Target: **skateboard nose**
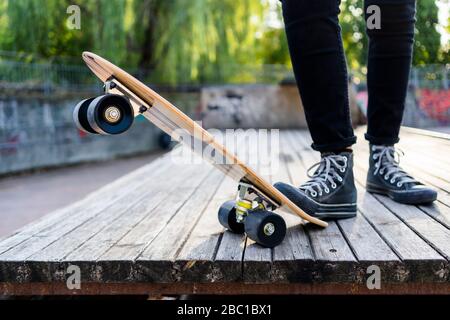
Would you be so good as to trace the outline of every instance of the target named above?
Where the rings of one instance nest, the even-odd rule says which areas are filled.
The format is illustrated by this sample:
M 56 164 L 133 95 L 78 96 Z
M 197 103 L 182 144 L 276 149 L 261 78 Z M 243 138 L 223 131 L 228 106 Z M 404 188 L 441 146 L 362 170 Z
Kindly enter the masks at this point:
M 85 51 L 82 53 L 82 57 L 85 62 L 91 61 L 94 60 L 94 54 L 90 52 L 86 51 Z

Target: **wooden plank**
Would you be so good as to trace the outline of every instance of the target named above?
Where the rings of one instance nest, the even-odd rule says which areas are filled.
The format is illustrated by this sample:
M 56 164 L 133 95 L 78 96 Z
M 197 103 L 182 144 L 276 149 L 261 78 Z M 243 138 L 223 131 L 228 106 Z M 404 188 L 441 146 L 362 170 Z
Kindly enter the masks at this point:
M 37 251 L 30 257 L 26 258 L 24 262 L 12 256 L 4 263 L 3 273 L 4 277 L 9 279 L 15 275 L 18 268 L 22 269 L 20 276 L 23 281 L 57 281 L 63 279 L 67 265 L 74 262 L 82 268 L 83 277 L 87 279 L 94 278 L 97 280 L 102 277 L 102 270 L 88 261 L 81 256 L 74 256 L 72 261 L 64 258 L 81 246 L 87 240 L 102 232 L 105 227 L 110 227 L 117 223 L 117 219 L 130 213 L 136 213 L 135 206 L 139 209 L 139 203 L 147 197 L 149 198 L 153 189 L 155 192 L 158 186 L 164 187 L 164 183 L 157 185 L 153 184 L 143 187 L 142 186 L 133 192 L 130 190 L 131 194 L 125 193 L 126 197 L 121 201 L 115 204 L 86 222 L 79 225 L 71 229 L 66 233 L 61 235 L 58 231 L 50 234 L 48 238 L 56 240 Z M 98 243 L 100 249 L 104 249 L 105 243 Z M 124 191 L 118 188 L 114 193 L 119 194 Z M 139 196 L 133 199 L 131 197 L 132 194 L 139 194 Z M 162 176 L 168 172 L 161 171 Z M 159 177 L 154 174 L 154 178 Z M 32 251 L 36 250 L 35 246 Z
M 164 156 L 157 159 L 151 163 L 136 170 L 129 174 L 122 177 L 92 193 L 84 198 L 64 208 L 59 209 L 21 228 L 0 242 L 0 254 L 8 250 L 30 238 L 31 236 L 58 224 L 61 221 L 65 221 L 76 214 L 81 210 L 94 213 L 101 206 L 112 201 L 113 197 L 110 191 L 114 189 L 127 185 L 132 186 L 136 180 L 136 177 L 141 176 L 145 176 L 152 172 L 156 167 L 161 166 L 161 170 L 164 166 L 168 167 L 167 156 Z
M 113 223 L 91 237 L 68 255 L 64 257 L 64 261 L 94 262 L 135 227 L 150 215 L 158 214 L 158 208 L 162 206 L 169 201 L 171 193 L 168 193 L 167 190 L 172 190 L 173 186 L 178 186 L 183 187 L 179 181 L 186 181 L 189 176 L 197 171 L 199 166 L 183 166 L 176 170 L 177 166 L 172 167 L 170 174 L 166 171 L 166 178 L 159 184 L 154 184 L 153 190 L 148 190 L 137 204 L 131 207 Z
M 246 282 L 266 282 L 270 281 L 272 268 L 272 259 L 273 249 L 263 247 L 252 240 L 248 237 L 245 238 L 245 249 L 243 253 L 243 259 L 242 263 L 243 269 L 243 280 Z M 256 171 L 262 173 L 265 179 L 272 185 L 273 181 L 274 169 L 271 157 L 263 159 L 258 157 L 257 167 Z M 253 149 L 253 153 L 259 150 Z M 260 148 L 263 146 L 259 145 L 257 146 Z
M 383 282 L 396 282 L 403 279 L 397 275 L 404 273 L 404 268 L 402 262 L 370 224 L 362 214 L 358 213 L 357 217 L 350 219 L 345 219 L 337 221 L 338 226 L 350 245 L 354 254 L 359 262 L 358 271 L 358 277 L 357 282 L 363 282 L 366 277 L 366 271 L 369 266 L 375 265 L 380 268 Z
M 138 281 L 143 278 L 147 279 L 151 276 L 146 274 L 145 271 L 135 267 L 134 263 L 140 255 L 161 232 L 184 205 L 195 193 L 201 184 L 211 172 L 212 167 L 208 165 L 201 170 L 199 165 L 195 165 L 186 179 L 180 175 L 181 181 L 177 180 L 178 184 L 175 190 L 171 189 L 170 195 L 165 201 L 160 203 L 157 207 L 136 225 L 102 255 L 97 260 L 97 264 L 101 266 L 103 270 L 111 271 L 107 274 L 110 279 L 116 278 Z M 110 270 L 113 265 L 115 270 Z M 192 166 L 185 166 L 187 168 Z
M 246 243 L 246 238 L 245 234 L 235 234 L 226 230 L 224 230 L 220 239 L 213 263 L 213 272 L 215 275 L 215 279 L 225 282 L 242 280 L 244 271 L 242 262 Z M 232 152 L 236 153 L 236 156 L 245 162 L 257 172 L 260 173 L 258 169 L 258 163 L 253 163 L 253 161 L 259 162 L 259 158 L 256 153 L 258 145 L 256 141 L 252 141 L 252 134 L 249 135 L 247 131 L 238 131 L 240 130 L 234 132 L 235 148 Z M 237 191 L 237 183 L 226 192 L 229 193 L 228 200 L 235 199 Z M 219 210 L 217 206 L 216 211 Z
M 89 205 L 81 211 L 73 211 L 72 215 L 60 221 L 42 229 L 23 242 L 0 255 L 0 259 L 4 261 L 8 260 L 17 261 L 22 261 L 51 244 L 65 234 L 79 226 L 91 220 L 101 212 L 109 208 L 113 208 L 116 202 L 119 203 L 125 201 L 129 201 L 128 194 L 124 193 L 118 197 L 112 191 L 103 198 L 97 200 L 99 201 L 91 201 Z M 139 190 L 151 180 L 152 176 L 147 175 L 140 179 L 131 180 L 128 186 L 128 192 L 132 193 Z
M 278 282 L 307 282 L 312 281 L 313 275 L 313 266 L 314 256 L 309 238 L 304 227 L 304 223 L 299 219 L 290 215 L 283 215 L 287 225 L 287 231 L 285 240 L 278 246 L 273 249 L 273 265 L 271 275 L 272 280 Z M 294 179 L 300 178 L 300 174 L 296 175 L 300 162 L 296 154 L 297 150 L 291 147 L 287 133 L 283 131 L 280 134 L 280 165 L 283 167 L 279 169 L 280 174 L 275 175 L 275 180 L 280 181 L 289 182 L 295 184 Z
M 230 262 L 234 264 L 233 254 L 228 253 L 226 249 L 222 247 L 222 260 L 220 255 L 216 256 L 223 234 L 224 229 L 217 220 L 217 211 L 221 204 L 230 199 L 230 196 L 235 195 L 236 189 L 236 182 L 228 177 L 220 184 L 218 191 L 210 201 L 203 214 L 203 218 L 198 221 L 186 242 L 183 246 L 175 260 L 176 267 L 179 272 L 180 281 L 213 282 L 220 281 L 236 275 L 234 270 L 230 273 L 222 273 L 223 269 L 220 268 L 221 262 Z
M 445 259 L 395 215 L 391 212 L 379 201 L 371 194 L 366 192 L 362 187 L 361 182 L 361 170 L 355 169 L 355 176 L 357 181 L 358 197 L 358 206 L 361 211 L 369 222 L 403 262 L 405 266 L 404 272 L 398 272 L 398 281 L 441 281 L 445 280 L 448 266 Z
M 316 281 L 356 281 L 357 272 L 357 260 L 345 238 L 335 221 L 330 221 L 329 226 L 325 229 L 321 230 L 309 224 L 305 225 L 305 229 L 308 233 L 315 259 L 315 272 L 314 277 Z M 319 156 L 310 151 L 309 152 L 308 141 L 303 135 L 300 135 L 296 132 L 292 131 L 288 133 L 290 143 L 292 148 L 302 148 L 301 155 L 303 169 L 296 173 L 300 175 L 300 180 L 303 182 L 307 181 L 306 171 L 308 167 L 320 160 Z
M 220 184 L 224 178 L 223 172 L 215 169 L 210 175 L 201 185 L 171 220 L 165 228 L 157 235 L 136 260 L 136 270 L 145 271 L 144 277 L 138 278 L 141 280 L 145 277 L 146 280 L 156 280 L 159 282 L 166 282 L 177 281 L 179 277 L 177 269 L 173 262 L 174 262 L 178 253 L 197 222 L 203 218 L 204 211 L 212 197 L 217 191 Z M 237 262 L 238 266 L 241 263 Z
M 101 212 L 88 222 L 75 228 L 53 243 L 35 254 L 28 259 L 32 261 L 59 261 L 71 257 L 81 261 L 90 261 L 100 251 L 117 239 L 110 238 L 111 234 L 107 228 L 112 228 L 115 230 L 124 228 L 123 222 L 132 222 L 135 218 L 140 220 L 143 209 L 142 204 L 151 203 L 145 209 L 152 210 L 155 203 L 159 203 L 167 192 L 180 183 L 179 179 L 182 181 L 190 176 L 191 173 L 196 171 L 197 166 L 179 166 L 172 165 L 170 170 L 160 171 L 160 176 L 155 175 L 154 179 L 161 179 L 160 184 L 152 183 L 140 188 L 133 193 L 125 189 L 118 189 L 113 191 L 117 195 L 124 193 L 128 194 L 125 200 L 114 204 L 114 206 Z
M 379 195 L 373 195 L 392 212 L 414 231 L 415 231 L 417 235 L 423 239 L 437 251 L 449 260 L 450 254 L 450 230 L 426 214 L 415 206 L 401 204 L 394 201 L 387 197 Z
M 428 205 L 420 205 L 419 208 L 433 218 L 438 221 L 446 227 L 450 229 L 450 207 L 449 207 L 438 201 L 436 201 L 432 204 Z
M 440 193 L 442 194 L 438 194 L 438 201 L 447 206 L 448 207 L 450 207 L 450 194 L 444 194 Z

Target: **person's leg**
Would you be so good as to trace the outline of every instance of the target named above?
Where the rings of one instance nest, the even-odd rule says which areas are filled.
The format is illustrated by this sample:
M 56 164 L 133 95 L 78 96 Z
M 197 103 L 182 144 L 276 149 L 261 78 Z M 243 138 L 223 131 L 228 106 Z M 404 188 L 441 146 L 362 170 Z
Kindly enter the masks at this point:
M 291 58 L 297 83 L 302 100 L 306 117 L 313 141 L 312 148 L 322 153 L 321 161 L 315 167 L 311 180 L 298 187 L 281 182 L 276 183 L 275 187 L 283 193 L 293 202 L 309 214 L 321 218 L 342 218 L 356 216 L 356 190 L 352 171 L 353 157 L 351 150 L 346 149 L 355 143 L 356 139 L 353 133 L 350 117 L 348 95 L 348 77 L 338 18 L 340 0 L 282 0 L 283 14 Z
M 370 156 L 366 187 L 368 191 L 387 195 L 396 201 L 409 204 L 416 204 L 432 202 L 438 197 L 436 191 L 421 184 L 408 174 L 400 167 L 396 151 L 393 145 L 399 141 L 399 131 L 404 110 L 412 56 L 415 16 L 415 0 L 365 0 L 365 11 L 367 15 L 367 6 L 376 5 L 380 8 L 381 18 L 381 29 L 367 29 L 369 40 L 368 69 L 367 83 L 369 96 L 368 109 L 368 126 L 366 137 L 370 144 Z
M 348 76 L 338 17 L 340 0 L 282 0 L 282 7 L 286 33 L 294 72 L 304 108 L 306 118 L 313 141 L 313 149 L 323 152 L 339 150 L 350 146 L 356 142 L 351 123 L 348 96 Z
M 368 91 L 368 109 L 367 113 L 368 123 L 366 138 L 371 144 L 396 144 L 399 140 L 398 136 L 404 109 L 411 64 L 414 34 L 415 12 L 415 0 L 365 0 L 366 19 L 368 18 L 367 7 L 374 5 L 380 7 L 381 19 L 381 29 L 367 29 L 369 40 L 368 67 L 367 81 Z

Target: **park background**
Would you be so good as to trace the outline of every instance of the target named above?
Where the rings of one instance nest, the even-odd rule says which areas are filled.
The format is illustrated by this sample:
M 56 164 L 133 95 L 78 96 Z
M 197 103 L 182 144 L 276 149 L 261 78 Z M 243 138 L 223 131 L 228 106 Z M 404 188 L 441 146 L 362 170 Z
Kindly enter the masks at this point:
M 72 109 L 79 100 L 101 93 L 101 85 L 81 61 L 81 53 L 86 50 L 94 52 L 119 65 L 159 92 L 192 117 L 204 121 L 207 127 L 237 127 L 302 128 L 306 126 L 294 80 L 283 25 L 280 4 L 277 0 L 189 0 L 84 0 L 0 0 L 0 175 L 8 175 L 38 169 L 92 161 L 100 161 L 150 152 L 166 145 L 165 138 L 158 129 L 139 118 L 130 131 L 119 137 L 104 137 L 88 135 L 76 129 L 72 120 Z M 413 64 L 403 125 L 448 133 L 450 121 L 450 95 L 449 91 L 450 45 L 449 1 L 419 0 L 417 4 L 417 20 Z M 365 85 L 367 45 L 362 0 L 342 0 L 340 18 L 349 71 L 350 93 L 354 126 L 364 124 L 367 93 Z M 70 5 L 79 5 L 81 21 L 80 29 L 70 29 L 67 23 L 70 15 L 67 10 Z M 254 115 L 269 115 L 259 119 Z

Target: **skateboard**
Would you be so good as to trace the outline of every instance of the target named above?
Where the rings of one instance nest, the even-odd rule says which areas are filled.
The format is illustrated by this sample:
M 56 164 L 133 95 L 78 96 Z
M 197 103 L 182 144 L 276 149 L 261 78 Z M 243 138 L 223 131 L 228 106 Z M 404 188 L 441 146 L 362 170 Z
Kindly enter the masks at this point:
M 307 214 L 269 183 L 262 178 L 251 168 L 237 158 L 235 154 L 229 151 L 207 131 L 164 98 L 125 71 L 98 55 L 88 52 L 83 52 L 82 58 L 90 69 L 104 84 L 104 95 L 83 100 L 76 105 L 73 114 L 74 121 L 79 129 L 92 134 L 112 135 L 122 133 L 129 129 L 135 117 L 141 115 L 161 129 L 174 139 L 182 143 L 187 141 L 182 138 L 179 132 L 201 141 L 202 145 L 213 149 L 224 161 L 216 162 L 217 156 L 213 158 L 207 158 L 213 165 L 237 181 L 237 194 L 236 199 L 225 202 L 218 210 L 218 218 L 220 223 L 231 232 L 244 233 L 258 244 L 267 247 L 275 247 L 283 241 L 286 233 L 286 225 L 284 219 L 272 211 L 279 209 L 286 211 L 321 227 L 326 227 L 327 223 Z

